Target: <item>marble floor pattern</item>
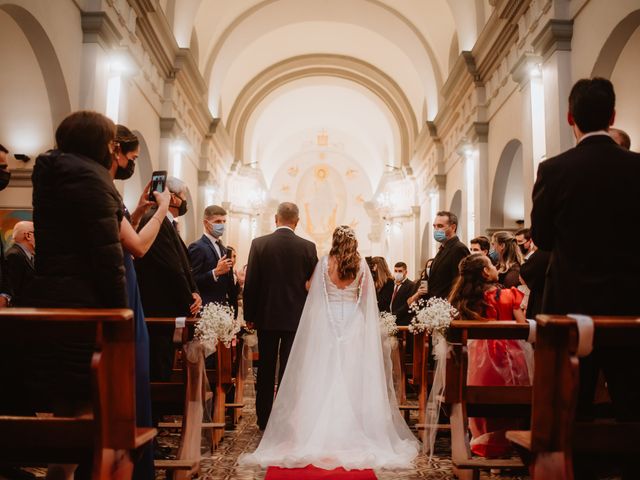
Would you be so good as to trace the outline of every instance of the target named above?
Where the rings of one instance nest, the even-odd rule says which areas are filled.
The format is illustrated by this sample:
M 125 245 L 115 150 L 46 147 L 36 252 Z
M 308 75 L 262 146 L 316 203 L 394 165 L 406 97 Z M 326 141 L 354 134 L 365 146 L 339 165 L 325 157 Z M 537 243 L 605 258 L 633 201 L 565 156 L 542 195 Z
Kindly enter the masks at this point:
M 203 449 L 200 478 L 206 480 L 262 480 L 265 476 L 266 470 L 256 467 L 239 466 L 236 461 L 241 454 L 253 451 L 259 443 L 261 434 L 255 423 L 255 412 L 253 390 L 252 385 L 247 385 L 243 415 L 238 425 L 232 430 L 226 430 L 219 448 L 212 453 Z M 452 471 L 450 455 L 450 439 L 446 436 L 442 436 L 437 439 L 436 450 L 437 455 L 433 458 L 430 464 L 427 456 L 423 454 L 417 458 L 414 469 L 406 470 L 376 470 L 376 475 L 379 480 L 405 480 L 422 479 L 437 480 L 454 478 Z M 481 473 L 481 479 L 519 480 L 530 479 L 526 472 L 503 472 L 491 474 L 489 471 Z M 176 433 L 162 432 L 159 440 L 161 445 L 177 447 L 178 437 Z M 158 472 L 155 480 L 165 480 L 164 472 Z M 412 418 L 410 423 L 415 424 L 416 418 Z

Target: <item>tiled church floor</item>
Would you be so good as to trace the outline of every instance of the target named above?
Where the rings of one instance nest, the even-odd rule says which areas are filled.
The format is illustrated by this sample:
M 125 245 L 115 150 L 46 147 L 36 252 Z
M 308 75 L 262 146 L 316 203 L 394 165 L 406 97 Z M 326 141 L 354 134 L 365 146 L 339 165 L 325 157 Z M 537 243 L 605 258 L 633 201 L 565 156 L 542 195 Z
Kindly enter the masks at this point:
M 265 475 L 265 470 L 258 467 L 247 467 L 237 465 L 237 459 L 243 453 L 252 451 L 259 444 L 261 433 L 255 424 L 255 412 L 252 394 L 245 397 L 245 406 L 243 410 L 243 417 L 234 430 L 226 430 L 223 441 L 214 453 L 208 452 L 204 453 L 201 465 L 201 478 L 208 480 L 229 480 L 233 479 L 244 480 L 263 479 Z M 416 461 L 414 469 L 406 470 L 380 470 L 375 472 L 379 480 L 406 479 L 448 479 L 453 478 L 450 456 L 450 441 L 448 437 L 442 437 L 437 441 L 436 450 L 439 456 L 433 458 L 430 465 L 426 455 L 420 455 Z M 502 475 L 492 475 L 488 472 L 482 472 L 481 479 L 502 479 L 507 480 L 526 479 L 530 478 L 522 472 L 512 475 L 502 471 Z M 159 442 L 164 445 L 175 445 L 177 441 L 177 434 L 167 434 L 163 432 Z M 163 479 L 165 474 L 159 473 L 157 480 Z

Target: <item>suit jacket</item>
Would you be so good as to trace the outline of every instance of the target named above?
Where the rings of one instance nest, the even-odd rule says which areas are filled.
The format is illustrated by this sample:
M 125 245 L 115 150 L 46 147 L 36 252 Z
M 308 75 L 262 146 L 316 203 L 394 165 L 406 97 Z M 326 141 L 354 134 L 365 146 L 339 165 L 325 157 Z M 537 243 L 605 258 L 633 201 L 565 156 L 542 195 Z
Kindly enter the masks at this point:
M 220 257 L 210 239 L 205 234 L 201 238 L 194 242 L 189 246 L 188 251 L 193 276 L 202 298 L 203 306 L 211 302 L 215 302 L 232 306 L 237 317 L 237 290 L 232 270 L 214 280 L 212 270 L 216 267 Z M 226 255 L 227 251 L 225 247 L 219 244 L 222 256 Z
M 468 248 L 461 242 L 456 235 L 443 244 L 436 255 L 432 264 L 428 281 L 429 293 L 429 297 L 439 297 L 447 300 L 454 283 L 459 274 L 458 266 L 461 260 L 470 254 Z
M 298 326 L 307 295 L 306 283 L 310 278 L 318 261 L 315 244 L 296 235 L 291 229 L 281 228 L 270 234 L 254 239 L 250 250 L 243 296 L 244 319 L 254 323 L 258 329 L 267 330 L 296 331 Z
M 159 316 L 176 317 L 190 315 L 189 307 L 193 302 L 192 294 L 198 291 L 197 287 L 192 275 L 188 257 L 187 248 L 170 221 L 165 217 L 162 222 L 158 235 L 148 252 L 141 258 L 135 260 L 136 271 L 145 315 L 150 317 Z M 153 208 L 141 219 L 138 231 L 143 228 L 155 212 Z
M 391 290 L 390 305 L 387 306 L 385 310 L 390 312 L 396 316 L 396 324 L 405 326 L 409 324 L 412 316 L 409 311 L 409 307 L 406 300 L 415 292 L 415 283 L 408 279 L 405 279 L 400 286 L 394 297 L 393 292 L 395 288 L 395 281 Z
M 546 273 L 548 266 L 550 254 L 544 250 L 537 249 L 531 255 L 520 267 L 520 275 L 526 284 L 530 291 L 526 314 L 527 318 L 533 319 L 538 314 L 542 312 L 542 303 L 545 283 Z
M 6 272 L 9 279 L 13 304 L 17 306 L 27 306 L 28 300 L 25 304 L 26 298 L 30 298 L 30 289 L 35 273 L 33 260 L 29 259 L 25 251 L 19 245 L 15 244 L 6 251 Z
M 620 148 L 608 135 L 595 135 L 584 139 L 574 148 L 540 163 L 533 191 L 532 222 L 532 236 L 537 247 L 551 253 L 545 286 L 543 313 L 560 314 L 572 313 L 622 315 L 640 315 L 640 302 L 636 299 L 640 286 L 640 257 L 631 246 L 640 235 L 640 154 Z M 594 242 L 602 242 L 600 252 L 594 252 Z

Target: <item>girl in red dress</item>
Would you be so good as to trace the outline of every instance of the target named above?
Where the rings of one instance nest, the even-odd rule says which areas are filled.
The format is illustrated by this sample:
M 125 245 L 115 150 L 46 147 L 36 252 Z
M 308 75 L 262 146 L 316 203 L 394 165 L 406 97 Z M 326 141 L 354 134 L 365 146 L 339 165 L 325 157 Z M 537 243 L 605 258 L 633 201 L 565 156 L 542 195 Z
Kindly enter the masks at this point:
M 498 283 L 498 271 L 488 258 L 481 254 L 474 254 L 462 260 L 459 266 L 460 275 L 452 291 L 449 301 L 459 312 L 461 319 L 470 320 L 485 319 L 526 323 L 525 315 L 520 307 L 524 294 L 515 288 L 502 288 Z M 513 385 L 530 385 L 530 371 L 529 367 L 532 351 L 530 346 L 525 342 L 517 340 L 469 340 L 468 345 L 468 373 L 467 384 L 472 385 L 496 386 Z M 510 444 L 505 437 L 506 430 L 520 429 L 523 425 L 518 419 L 486 418 L 475 417 L 469 419 L 469 426 L 472 434 L 471 449 L 473 453 L 486 457 L 499 457 L 507 455 L 511 452 Z

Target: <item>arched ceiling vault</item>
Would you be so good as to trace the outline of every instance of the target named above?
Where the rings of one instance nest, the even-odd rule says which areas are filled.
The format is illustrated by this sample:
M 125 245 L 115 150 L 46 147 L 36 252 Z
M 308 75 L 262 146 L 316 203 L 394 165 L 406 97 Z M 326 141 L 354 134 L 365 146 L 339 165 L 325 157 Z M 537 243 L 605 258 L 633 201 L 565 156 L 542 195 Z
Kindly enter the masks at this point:
M 381 48 L 377 53 L 381 58 L 398 48 L 411 59 L 413 72 L 398 72 L 386 70 L 390 76 L 414 75 L 419 78 L 422 86 L 421 99 L 411 99 L 422 106 L 426 102 L 429 118 L 433 118 L 437 112 L 439 99 L 438 92 L 443 81 L 441 64 L 446 66 L 451 35 L 454 28 L 452 16 L 444 0 L 434 0 L 438 5 L 438 20 L 434 23 L 438 28 L 438 38 L 442 37 L 444 52 L 438 56 L 423 34 L 422 30 L 417 27 L 395 8 L 380 0 L 328 0 L 321 2 L 310 0 L 263 0 L 247 9 L 235 18 L 213 42 L 202 56 L 205 77 L 209 82 L 211 96 L 210 107 L 217 117 L 222 85 L 234 62 L 248 45 L 261 39 L 270 32 L 294 24 L 309 22 L 324 22 L 330 25 L 326 33 L 331 36 L 331 24 L 351 25 L 383 36 L 390 48 Z M 199 13 L 196 25 L 201 30 L 206 27 L 205 15 Z M 304 45 L 306 40 L 303 36 L 288 40 Z M 354 31 L 353 45 L 357 45 L 362 34 Z M 419 13 L 429 19 L 429 10 L 421 6 Z M 353 56 L 349 51 L 350 45 L 345 44 L 343 54 Z M 206 37 L 199 30 L 198 35 L 205 45 Z M 237 78 L 232 81 L 242 83 L 250 80 Z M 407 2 L 387 2 L 402 5 Z M 266 51 L 270 45 L 264 45 Z
M 238 97 L 231 110 L 227 125 L 235 149 L 234 156 L 241 163 L 246 162 L 245 150 L 247 125 L 258 107 L 272 92 L 291 82 L 310 77 L 332 77 L 344 79 L 359 85 L 375 95 L 380 107 L 391 120 L 397 133 L 399 158 L 400 165 L 408 165 L 414 140 L 418 131 L 417 122 L 407 98 L 392 79 L 374 67 L 356 59 L 330 55 L 307 55 L 287 60 L 275 65 L 263 72 L 247 84 Z

